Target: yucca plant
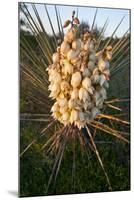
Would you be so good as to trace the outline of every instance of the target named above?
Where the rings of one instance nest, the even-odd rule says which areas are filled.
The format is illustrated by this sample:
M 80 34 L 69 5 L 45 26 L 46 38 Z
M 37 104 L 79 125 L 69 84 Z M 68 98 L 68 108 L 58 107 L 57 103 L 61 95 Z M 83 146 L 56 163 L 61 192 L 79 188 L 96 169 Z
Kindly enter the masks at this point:
M 58 36 L 55 32 L 51 18 L 46 5 L 42 4 L 47 15 L 52 31 L 53 35 L 49 36 L 35 4 L 31 4 L 33 10 L 32 14 L 25 3 L 24 3 L 20 5 L 20 11 L 25 17 L 25 23 L 29 31 L 27 35 L 20 31 L 20 55 L 21 95 L 24 93 L 26 100 L 30 101 L 31 108 L 26 108 L 31 112 L 25 113 L 21 113 L 20 119 L 23 121 L 29 121 L 42 123 L 44 127 L 38 133 L 29 144 L 25 144 L 26 148 L 20 152 L 20 158 L 21 160 L 34 144 L 43 141 L 42 146 L 39 148 L 54 161 L 53 167 L 47 184 L 44 189 L 46 194 L 49 194 L 49 188 L 52 182 L 56 185 L 56 181 L 60 168 L 64 154 L 69 151 L 72 152 L 73 163 L 72 172 L 72 176 L 74 192 L 84 192 L 85 190 L 77 190 L 75 184 L 75 180 L 77 152 L 81 150 L 81 156 L 89 162 L 93 151 L 96 155 L 99 163 L 106 179 L 107 185 L 107 190 L 112 190 L 112 185 L 103 161 L 98 150 L 96 138 L 98 138 L 101 145 L 105 145 L 110 134 L 114 139 L 110 138 L 112 141 L 116 141 L 119 146 L 118 140 L 123 143 L 129 144 L 129 110 L 126 109 L 129 108 L 129 77 L 121 79 L 129 70 L 129 46 L 130 44 L 129 33 L 128 29 L 121 38 L 116 40 L 113 37 L 123 21 L 123 17 L 109 38 L 105 40 L 104 36 L 108 23 L 108 19 L 98 33 L 95 29 L 95 23 L 98 9 L 96 10 L 93 22 L 91 28 L 80 24 L 78 13 L 72 12 L 72 17 L 63 24 L 61 18 L 59 11 L 55 5 L 55 9 L 57 25 L 59 32 Z M 116 83 L 120 84 L 122 92 L 118 91 Z M 25 86 L 25 91 L 21 89 Z M 101 139 L 105 140 L 104 144 Z M 86 159 L 83 155 L 87 155 Z M 103 133 L 106 134 L 103 138 Z

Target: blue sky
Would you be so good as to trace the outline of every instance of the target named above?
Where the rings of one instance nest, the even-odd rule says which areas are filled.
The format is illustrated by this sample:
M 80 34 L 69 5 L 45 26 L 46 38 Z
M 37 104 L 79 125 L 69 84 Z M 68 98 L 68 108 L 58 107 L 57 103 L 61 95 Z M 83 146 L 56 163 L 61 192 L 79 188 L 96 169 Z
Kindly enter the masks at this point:
M 99 8 L 98 11 L 96 19 L 96 23 L 98 27 L 102 27 L 108 17 L 109 19 L 109 23 L 107 29 L 105 33 L 105 36 L 110 36 L 120 21 L 123 16 L 125 16 L 124 20 L 123 21 L 115 35 L 116 36 L 120 37 L 128 30 L 129 26 L 129 10 L 123 9 L 115 9 L 103 8 Z M 92 25 L 93 19 L 96 9 L 97 8 L 91 7 L 78 7 L 78 11 L 79 19 L 81 22 L 82 20 L 87 22 L 91 25 Z M 57 5 L 57 7 L 60 13 L 62 21 L 62 24 L 64 24 L 64 21 L 70 18 L 73 10 L 77 11 L 77 6 L 69 6 Z M 51 29 L 46 13 L 45 9 L 43 4 L 35 4 L 38 11 L 42 20 L 46 30 L 48 33 L 52 33 Z M 58 30 L 56 18 L 55 9 L 53 5 L 47 5 L 47 8 L 49 13 L 54 27 L 56 31 L 57 33 L 58 31 Z M 29 11 L 34 15 L 33 11 L 30 4 L 27 4 L 28 6 Z

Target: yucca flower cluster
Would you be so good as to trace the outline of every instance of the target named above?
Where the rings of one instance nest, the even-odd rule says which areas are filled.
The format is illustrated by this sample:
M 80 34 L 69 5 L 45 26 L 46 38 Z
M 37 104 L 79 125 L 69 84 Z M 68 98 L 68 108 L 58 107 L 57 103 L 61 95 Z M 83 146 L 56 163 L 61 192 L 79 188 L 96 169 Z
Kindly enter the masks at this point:
M 86 123 L 93 120 L 100 113 L 102 108 L 103 108 L 105 99 L 107 99 L 107 94 L 106 90 L 109 86 L 108 82 L 110 74 L 109 67 L 109 61 L 112 56 L 112 47 L 110 46 L 102 50 L 97 53 L 95 49 L 96 45 L 96 41 L 95 36 L 91 31 L 87 31 L 81 36 L 83 37 L 78 36 L 79 20 L 78 18 L 74 17 L 75 12 L 72 16 L 72 21 L 68 20 L 64 23 L 64 28 L 70 25 L 72 26 L 66 33 L 62 42 L 58 47 L 52 58 L 53 62 L 48 68 L 49 80 L 50 81 L 49 90 L 51 91 L 50 96 L 51 98 L 56 100 L 54 104 L 51 109 L 53 117 L 58 120 L 65 125 L 72 124 L 76 126 L 80 129 L 85 126 Z

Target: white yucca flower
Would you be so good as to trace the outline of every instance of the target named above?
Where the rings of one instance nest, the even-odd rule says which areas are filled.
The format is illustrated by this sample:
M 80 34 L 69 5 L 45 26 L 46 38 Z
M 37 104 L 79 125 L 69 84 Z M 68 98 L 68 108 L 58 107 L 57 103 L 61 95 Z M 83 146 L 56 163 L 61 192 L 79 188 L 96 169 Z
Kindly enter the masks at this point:
M 68 121 L 70 116 L 69 111 L 68 113 L 67 111 L 63 113 L 62 116 L 62 120 L 66 122 Z
M 56 102 L 55 102 L 51 109 L 52 112 L 59 112 L 60 108 L 58 103 Z
M 100 59 L 98 63 L 99 70 L 102 72 L 104 70 L 109 68 L 109 62 L 107 61 L 102 60 L 104 59 Z
M 93 120 L 101 111 L 99 110 L 103 108 L 104 101 L 107 97 L 106 92 L 106 88 L 108 88 L 108 82 L 110 74 L 109 67 L 109 61 L 112 55 L 112 47 L 110 46 L 98 53 L 96 53 L 95 48 L 95 39 L 87 32 L 83 35 L 83 39 L 77 37 L 77 29 L 73 25 L 67 32 L 64 37 L 64 39 L 61 43 L 61 45 L 57 47 L 57 52 L 54 53 L 52 58 L 53 64 L 47 69 L 49 76 L 50 86 L 49 84 L 49 89 L 51 92 L 49 96 L 56 100 L 57 104 L 54 104 L 51 110 L 53 113 L 54 118 L 58 119 L 62 123 L 66 125 L 70 123 L 76 126 L 80 129 L 85 126 L 88 120 Z M 70 23 L 68 19 L 63 27 L 67 27 Z M 78 23 L 78 19 L 76 19 L 76 23 Z
M 79 95 L 79 90 L 77 88 L 73 88 L 73 90 L 71 92 L 71 99 L 77 99 Z
M 90 78 L 87 77 L 83 79 L 82 84 L 83 88 L 84 88 L 88 91 L 91 87 L 91 82 Z
M 95 63 L 93 61 L 89 60 L 89 62 L 87 64 L 88 68 L 92 71 L 96 68 Z
M 80 72 L 75 72 L 72 76 L 71 80 L 71 84 L 73 87 L 74 88 L 78 87 L 80 84 L 82 79 L 81 74 Z
M 51 92 L 49 96 L 53 98 L 57 98 L 58 94 L 59 96 L 60 90 L 60 85 L 55 83 L 56 84 L 50 85 L 49 90 L 50 88 Z
M 91 75 L 91 71 L 87 68 L 85 68 L 82 74 L 83 77 L 90 77 Z
M 58 53 L 54 53 L 52 59 L 54 64 L 60 63 L 59 62 L 60 58 Z
M 70 122 L 71 124 L 79 119 L 79 111 L 78 111 L 74 109 L 71 111 L 70 120 Z
M 70 44 L 67 42 L 63 41 L 61 45 L 60 51 L 61 49 L 62 54 L 66 55 L 70 49 Z
M 75 40 L 72 42 L 72 49 L 76 50 L 81 48 L 81 40 L 79 39 Z
M 68 105 L 68 102 L 66 98 L 59 98 L 58 101 L 58 103 L 60 107 L 64 107 Z
M 57 72 L 53 70 L 53 72 L 54 73 L 50 74 L 49 79 L 50 82 L 56 84 L 56 83 L 60 83 L 62 79 L 61 75 Z
M 87 91 L 87 90 L 82 87 L 81 87 L 79 91 L 79 99 L 83 101 L 84 102 L 91 97 L 89 95 Z
M 72 64 L 67 60 L 64 60 L 64 64 L 63 71 L 65 75 L 69 74 L 73 74 L 73 68 L 74 68 Z

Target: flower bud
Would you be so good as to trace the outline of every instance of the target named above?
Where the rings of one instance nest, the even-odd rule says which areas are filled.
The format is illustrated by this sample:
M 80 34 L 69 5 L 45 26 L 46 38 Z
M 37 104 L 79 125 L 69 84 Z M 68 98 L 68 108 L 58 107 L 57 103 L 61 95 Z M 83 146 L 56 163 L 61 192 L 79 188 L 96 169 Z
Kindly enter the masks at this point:
M 82 76 L 81 78 L 81 73 L 80 72 L 76 72 L 72 75 L 71 84 L 74 88 L 75 88 L 79 86 L 81 82 Z
M 112 56 L 112 52 L 110 51 L 106 51 L 106 58 L 107 60 L 111 60 Z
M 83 100 L 84 103 L 88 98 L 90 98 L 88 94 L 87 90 L 82 87 L 81 87 L 79 91 L 79 99 L 82 100 Z
M 64 24 L 63 28 L 65 28 L 72 22 L 70 20 L 66 20 Z
M 79 95 L 78 96 L 79 90 L 76 88 L 74 88 L 71 93 L 71 99 L 74 100 L 72 99 L 77 99 Z
M 79 49 L 76 51 L 72 49 L 68 51 L 70 52 L 67 53 L 67 57 L 68 61 L 71 61 L 77 58 L 78 58 L 79 53 L 80 53 Z
M 51 109 L 51 112 L 59 112 L 60 107 L 59 106 L 57 102 L 55 102 Z
M 69 91 L 70 86 L 68 82 L 66 81 L 62 81 L 61 84 L 61 91 Z
M 60 86 L 58 84 L 54 84 L 52 85 L 51 86 L 51 92 L 49 96 L 53 98 L 56 98 L 60 92 Z
M 70 49 L 70 46 L 68 42 L 63 41 L 61 45 L 60 51 L 61 53 L 66 55 Z
M 68 105 L 68 102 L 66 98 L 60 98 L 59 100 L 58 98 L 58 103 L 60 107 L 63 107 Z
M 88 87 L 88 92 L 93 95 L 94 91 L 95 90 L 93 86 L 92 85 L 89 89 Z
M 65 121 L 67 121 L 68 120 L 70 116 L 69 112 L 64 112 L 62 116 L 62 120 Z
M 53 112 L 52 116 L 56 119 L 60 120 L 61 116 L 61 113 L 59 112 Z
M 106 80 L 106 78 L 104 74 L 101 74 L 100 77 L 100 81 L 99 82 L 101 86 L 103 85 Z
M 100 76 L 98 75 L 92 75 L 91 80 L 93 84 L 95 84 L 99 83 L 100 79 Z
M 85 88 L 88 92 L 88 90 L 91 86 L 91 80 L 87 77 L 85 77 L 82 82 L 82 84 L 83 88 Z
M 75 121 L 79 119 L 79 114 L 77 110 L 73 110 L 71 111 L 70 120 L 71 124 Z
M 60 60 L 59 55 L 58 53 L 54 53 L 52 57 L 53 63 L 55 64 L 59 63 Z
M 110 75 L 110 71 L 111 70 L 107 69 L 103 71 L 103 74 L 109 77 Z
M 100 71 L 102 72 L 104 70 L 109 68 L 109 62 L 107 61 L 102 60 L 104 59 L 100 59 L 98 62 L 98 66 Z
M 69 62 L 66 60 L 65 59 L 64 64 L 63 71 L 65 75 L 69 74 L 73 74 L 73 65 Z
M 73 22 L 77 24 L 80 24 L 79 19 L 75 17 Z
M 77 70 L 78 69 L 79 71 L 81 64 L 81 60 L 79 60 L 75 63 L 73 63 Z
M 68 102 L 68 107 L 71 109 L 75 108 L 76 104 L 77 103 L 73 100 L 71 98 Z
M 95 53 L 93 51 L 89 56 L 89 60 L 93 61 L 94 63 L 96 59 Z
M 99 75 L 99 71 L 98 68 L 95 68 L 93 71 L 93 75 Z
M 59 111 L 60 111 L 61 114 L 65 113 L 67 111 L 68 107 L 69 106 L 63 106 L 65 107 L 60 107 Z
M 76 32 L 72 29 L 70 29 L 66 34 L 64 37 L 64 41 L 71 43 L 73 42 L 74 39 L 75 41 L 76 36 Z
M 55 83 L 60 83 L 62 79 L 60 74 L 59 73 L 55 71 L 52 75 L 50 73 L 49 80 L 50 82 Z
M 82 74 L 84 78 L 85 77 L 90 77 L 91 75 L 91 71 L 87 68 L 85 68 Z
M 92 72 L 96 67 L 93 61 L 89 61 L 88 63 L 88 67 Z
M 72 43 L 72 49 L 77 50 L 81 48 L 81 41 L 77 39 L 78 40 L 74 40 Z

